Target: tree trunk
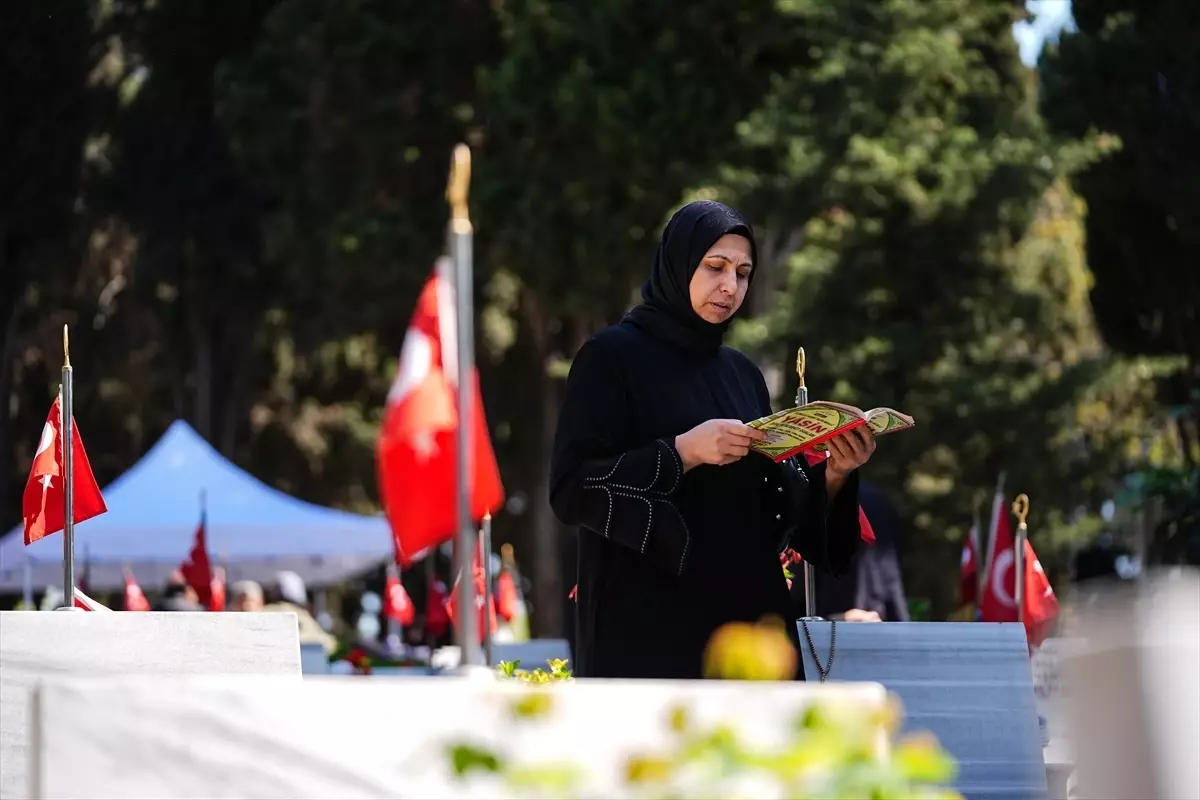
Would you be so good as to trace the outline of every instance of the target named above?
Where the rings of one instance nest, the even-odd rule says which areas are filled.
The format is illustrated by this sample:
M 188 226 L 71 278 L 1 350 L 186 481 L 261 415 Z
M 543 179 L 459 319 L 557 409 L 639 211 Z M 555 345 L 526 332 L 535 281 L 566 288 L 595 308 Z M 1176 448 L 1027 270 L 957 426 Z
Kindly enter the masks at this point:
M 532 506 L 535 543 L 535 596 L 537 600 L 537 635 L 546 638 L 562 637 L 564 631 L 563 598 L 568 590 L 564 587 L 561 548 L 563 531 L 549 504 L 550 484 L 550 462 L 556 423 L 557 401 L 557 381 L 546 371 L 544 361 L 541 378 L 540 441 L 541 457 L 537 463 L 535 490 Z
M 196 276 L 193 271 L 191 299 L 192 306 L 188 311 L 194 360 L 192 418 L 197 432 L 211 444 L 215 440 L 212 414 L 213 342 L 207 280 Z M 188 266 L 194 270 L 199 269 L 193 262 Z
M 530 327 L 533 356 L 539 401 L 533 490 L 530 505 L 533 533 L 533 573 L 534 627 L 536 636 L 551 638 L 561 636 L 564 630 L 562 614 L 564 593 L 561 556 L 561 527 L 549 504 L 550 480 L 550 461 L 557 413 L 557 385 L 548 368 L 551 353 L 549 323 L 539 300 L 532 291 L 526 290 L 522 298 L 526 320 Z

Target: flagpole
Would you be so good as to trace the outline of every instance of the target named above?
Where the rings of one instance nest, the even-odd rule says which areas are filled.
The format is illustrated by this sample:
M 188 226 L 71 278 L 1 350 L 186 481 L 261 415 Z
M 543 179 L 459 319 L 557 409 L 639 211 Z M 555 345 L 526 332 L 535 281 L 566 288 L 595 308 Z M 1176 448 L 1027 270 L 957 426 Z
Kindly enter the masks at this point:
M 802 562 L 803 570 L 804 618 L 814 617 L 816 610 L 815 570 L 813 565 L 805 558 Z M 798 376 L 798 387 L 795 402 L 796 406 L 802 406 L 808 404 L 808 392 L 805 381 L 806 359 L 804 348 L 800 347 L 797 352 L 796 369 Z
M 68 325 L 63 325 L 63 353 L 64 359 L 61 375 L 60 421 L 64 490 L 63 569 L 64 599 L 62 608 L 74 610 L 75 567 L 74 560 L 74 479 L 73 446 L 74 437 L 73 424 L 73 371 L 70 363 Z
M 484 654 L 479 646 L 478 617 L 473 611 L 476 607 L 472 566 L 477 540 L 470 507 L 472 466 L 472 380 L 474 369 L 473 336 L 473 231 L 467 202 L 470 178 L 470 148 L 463 143 L 454 148 L 447 195 L 451 210 L 449 233 L 449 248 L 454 267 L 458 427 L 457 446 L 457 541 L 454 550 L 459 586 L 457 631 L 461 657 L 460 667 L 485 666 Z
M 23 552 L 23 604 L 27 610 L 33 609 L 33 586 L 32 565 L 28 555 L 27 548 Z
M 403 635 L 403 624 L 389 613 L 386 617 L 386 641 L 389 651 L 398 652 L 402 649 Z M 385 566 L 385 590 L 389 595 L 385 600 L 384 609 L 392 609 L 389 585 L 391 577 L 395 577 L 397 581 L 402 581 L 402 572 L 394 559 Z
M 493 607 L 492 572 L 490 568 L 492 555 L 491 546 L 491 534 L 492 520 L 490 512 L 485 513 L 480 532 L 482 555 L 481 559 L 484 572 L 484 582 L 483 605 L 484 610 L 483 635 L 483 646 L 485 661 L 488 666 L 493 665 L 493 636 L 491 623 Z
M 998 477 L 990 513 L 989 526 L 987 533 L 987 540 L 984 544 L 986 551 L 983 561 L 983 572 L 986 582 L 986 575 L 990 573 L 991 566 L 995 554 L 996 538 L 1000 516 L 1004 511 L 1003 493 L 1006 481 L 1006 473 L 1001 471 Z
M 1014 543 L 1014 579 L 1015 587 L 1014 598 L 1017 608 L 1017 618 L 1019 622 L 1024 622 L 1025 568 L 1025 544 L 1028 535 L 1026 521 L 1029 509 L 1029 501 L 1027 495 L 1021 493 L 1015 499 L 1012 505 L 1012 513 L 1018 518 L 1018 525 Z
M 978 502 L 973 509 L 974 550 L 976 565 L 976 586 L 975 605 L 973 617 L 977 621 L 980 617 L 980 611 L 986 577 L 986 569 L 983 564 L 984 556 L 984 550 L 981 537 L 985 535 L 980 523 Z

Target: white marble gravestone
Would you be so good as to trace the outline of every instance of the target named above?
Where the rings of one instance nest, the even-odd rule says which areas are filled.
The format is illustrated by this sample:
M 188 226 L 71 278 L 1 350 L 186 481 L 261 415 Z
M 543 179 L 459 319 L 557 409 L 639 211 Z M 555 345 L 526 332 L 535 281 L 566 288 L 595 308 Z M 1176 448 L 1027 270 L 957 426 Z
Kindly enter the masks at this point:
M 0 796 L 7 800 L 25 798 L 29 789 L 27 762 L 31 692 L 41 678 L 76 675 L 261 674 L 299 677 L 301 673 L 297 622 L 293 613 L 117 613 L 0 611 Z
M 300 682 L 255 678 L 66 679 L 42 684 L 36 700 L 35 747 L 36 757 L 35 800 L 120 798 L 124 800 L 273 800 L 433 798 L 462 797 L 497 798 L 512 794 L 494 777 L 453 778 L 448 748 L 462 742 L 492 748 L 526 766 L 574 764 L 586 772 L 581 797 L 624 797 L 622 778 L 628 756 L 664 752 L 672 707 L 685 706 L 697 724 L 727 723 L 754 742 L 781 741 L 798 713 L 815 700 L 882 708 L 887 694 L 877 683 L 824 687 L 801 683 L 578 681 L 534 688 L 486 674 L 480 677 L 366 679 L 347 677 L 312 677 Z M 515 702 L 535 692 L 552 703 L 545 718 L 523 720 L 513 713 Z M 887 746 L 881 731 L 878 747 L 882 756 Z
M 828 681 L 877 681 L 903 701 L 905 730 L 929 730 L 958 762 L 959 776 L 954 788 L 971 800 L 1037 800 L 1047 796 L 1046 774 L 1029 655 L 1023 626 L 1016 624 L 929 622 L 901 622 L 893 623 L 837 623 L 836 628 L 836 652 Z M 808 623 L 822 667 L 828 663 L 830 648 L 830 622 Z M 807 680 L 817 682 L 820 677 L 801 628 L 802 655 Z
M 1094 592 L 1091 602 L 1077 610 L 1075 622 L 1078 644 L 1061 657 L 1068 688 L 1065 705 L 1077 787 L 1074 797 L 1091 799 L 1160 798 L 1164 800 L 1193 800 L 1200 797 L 1200 572 L 1192 568 L 1151 575 L 1132 585 L 1112 583 L 1107 590 Z
M 1046 741 L 1043 751 L 1047 777 L 1049 800 L 1067 800 L 1069 783 L 1074 770 L 1068 726 L 1066 706 L 1069 695 L 1063 671 L 1063 661 L 1084 644 L 1077 638 L 1053 637 L 1045 640 L 1031 656 L 1031 667 L 1039 713 L 1045 721 Z

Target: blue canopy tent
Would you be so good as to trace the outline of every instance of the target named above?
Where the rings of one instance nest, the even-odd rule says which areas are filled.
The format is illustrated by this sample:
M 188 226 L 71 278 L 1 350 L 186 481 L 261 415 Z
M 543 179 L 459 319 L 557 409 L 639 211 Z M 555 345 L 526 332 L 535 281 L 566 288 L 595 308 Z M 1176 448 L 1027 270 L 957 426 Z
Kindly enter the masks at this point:
M 228 580 L 250 579 L 269 584 L 278 570 L 294 570 L 312 586 L 334 583 L 378 565 L 393 554 L 390 530 L 383 516 L 365 516 L 306 503 L 268 486 L 225 459 L 186 422 L 176 420 L 141 460 L 103 491 L 109 512 L 75 526 L 76 580 L 87 580 L 89 588 L 100 591 L 123 587 L 123 568 L 128 565 L 143 588 L 157 588 L 189 554 L 200 519 L 202 491 L 204 495 L 208 551 L 213 564 L 226 566 Z M 0 592 L 20 591 L 28 578 L 35 589 L 62 584 L 62 534 L 51 535 L 25 548 L 21 525 L 0 540 Z

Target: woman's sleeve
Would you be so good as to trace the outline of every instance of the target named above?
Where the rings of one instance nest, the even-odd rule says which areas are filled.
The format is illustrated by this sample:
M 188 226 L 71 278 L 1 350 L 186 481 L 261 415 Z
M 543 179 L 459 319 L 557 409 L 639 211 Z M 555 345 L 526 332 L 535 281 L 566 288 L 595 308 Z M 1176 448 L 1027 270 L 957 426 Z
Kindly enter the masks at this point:
M 826 462 L 809 466 L 802 456 L 785 461 L 780 465 L 785 473 L 785 482 L 794 486 L 802 481 L 808 484 L 808 491 L 792 491 L 788 493 L 801 498 L 795 510 L 795 524 L 791 529 L 789 545 L 816 567 L 837 577 L 843 576 L 850 568 L 861 537 L 858 510 L 858 470 L 851 472 L 832 502 L 828 501 L 825 482 Z
M 644 556 L 649 562 L 674 575 L 681 575 L 687 562 L 689 531 L 674 500 L 683 478 L 683 467 L 672 438 L 631 444 L 632 400 L 609 342 L 593 338 L 580 349 L 569 373 L 564 401 L 560 409 L 551 464 L 550 501 L 555 514 L 564 524 L 577 525 Z

